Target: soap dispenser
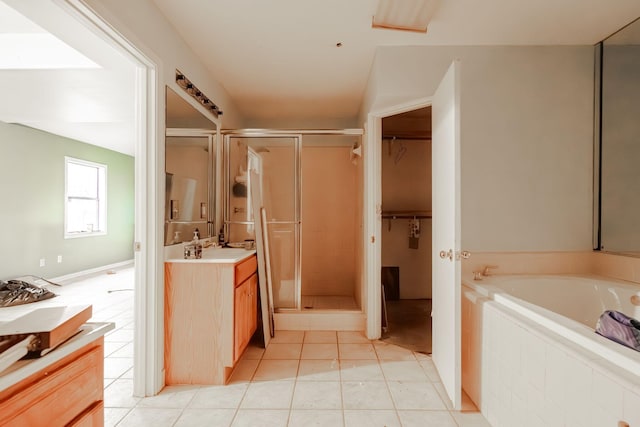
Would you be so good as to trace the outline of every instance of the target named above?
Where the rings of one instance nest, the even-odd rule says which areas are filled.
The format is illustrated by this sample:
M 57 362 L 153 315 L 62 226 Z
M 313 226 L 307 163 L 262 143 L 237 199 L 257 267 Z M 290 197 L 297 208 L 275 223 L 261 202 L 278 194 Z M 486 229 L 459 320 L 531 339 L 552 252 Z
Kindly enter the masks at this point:
M 202 245 L 199 240 L 200 237 L 198 228 L 196 228 L 194 232 L 193 240 L 192 244 L 194 249 L 194 255 L 196 259 L 200 259 L 202 256 Z

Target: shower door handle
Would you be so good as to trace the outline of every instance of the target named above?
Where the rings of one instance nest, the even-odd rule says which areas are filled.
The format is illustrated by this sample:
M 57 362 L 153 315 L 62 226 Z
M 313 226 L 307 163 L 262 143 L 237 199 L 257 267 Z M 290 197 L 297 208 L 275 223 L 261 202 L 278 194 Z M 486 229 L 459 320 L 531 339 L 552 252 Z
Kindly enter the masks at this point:
M 448 258 L 451 262 L 453 259 L 453 251 L 454 250 L 450 249 L 447 251 L 441 250 L 439 253 L 440 258 L 443 259 Z

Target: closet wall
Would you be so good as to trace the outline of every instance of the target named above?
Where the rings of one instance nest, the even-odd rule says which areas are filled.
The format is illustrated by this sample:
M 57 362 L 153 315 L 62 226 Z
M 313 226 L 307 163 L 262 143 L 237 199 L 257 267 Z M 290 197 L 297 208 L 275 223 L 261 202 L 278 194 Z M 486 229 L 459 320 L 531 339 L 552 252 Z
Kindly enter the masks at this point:
M 430 107 L 427 116 L 424 111 L 406 113 L 404 118 L 397 116 L 383 119 L 383 133 L 385 137 L 382 144 L 382 200 L 383 214 L 392 211 L 431 211 L 431 168 Z M 431 298 L 431 260 L 432 246 L 431 219 L 420 219 L 420 235 L 417 249 L 409 248 L 409 219 L 382 219 L 382 267 L 392 266 L 399 267 L 399 299 L 410 299 Z

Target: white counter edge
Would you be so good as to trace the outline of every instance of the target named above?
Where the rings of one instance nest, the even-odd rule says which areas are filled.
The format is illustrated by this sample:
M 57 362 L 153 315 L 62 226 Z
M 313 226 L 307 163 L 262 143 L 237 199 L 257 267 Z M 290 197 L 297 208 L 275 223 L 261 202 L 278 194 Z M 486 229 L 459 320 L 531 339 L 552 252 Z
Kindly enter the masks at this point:
M 82 331 L 54 350 L 39 358 L 34 359 L 20 360 L 12 365 L 4 371 L 0 373 L 0 392 L 5 390 L 10 387 L 60 360 L 79 349 L 96 340 L 115 328 L 115 323 L 111 322 L 90 322 L 82 325 Z

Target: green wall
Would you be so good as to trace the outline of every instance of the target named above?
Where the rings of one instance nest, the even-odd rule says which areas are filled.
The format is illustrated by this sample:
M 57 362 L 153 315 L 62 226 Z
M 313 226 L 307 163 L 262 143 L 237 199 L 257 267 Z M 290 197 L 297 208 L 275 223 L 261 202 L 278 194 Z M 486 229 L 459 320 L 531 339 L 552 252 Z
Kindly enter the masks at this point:
M 27 127 L 0 122 L 0 280 L 29 274 L 49 278 L 60 276 L 133 259 L 134 205 L 134 157 Z M 64 197 L 65 155 L 107 165 L 107 235 L 64 239 Z M 38 266 L 41 257 L 47 261 L 44 267 Z M 57 256 L 62 254 L 62 263 L 57 263 Z

